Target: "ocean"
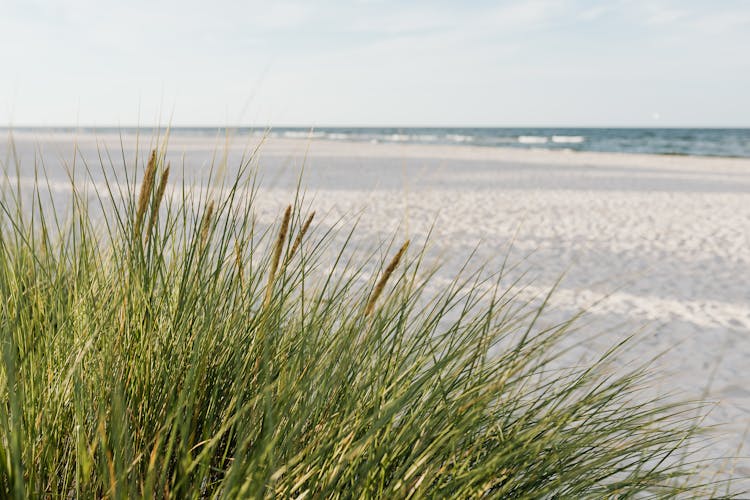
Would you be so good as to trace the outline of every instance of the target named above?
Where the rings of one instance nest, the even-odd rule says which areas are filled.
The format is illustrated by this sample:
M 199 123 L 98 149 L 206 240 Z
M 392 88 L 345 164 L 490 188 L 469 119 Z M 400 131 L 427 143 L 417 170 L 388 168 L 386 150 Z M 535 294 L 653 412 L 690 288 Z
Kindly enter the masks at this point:
M 232 129 L 237 133 L 268 134 L 272 137 L 303 138 L 358 142 L 384 143 L 444 144 L 467 146 L 608 152 L 698 156 L 750 157 L 750 129 L 688 128 L 512 128 L 392 127 L 278 127 L 267 129 L 255 127 L 237 127 Z M 16 131 L 34 131 L 94 133 L 133 132 L 134 128 L 92 128 L 88 127 L 70 128 L 37 128 L 15 127 Z M 221 127 L 172 127 L 172 133 L 182 135 L 197 134 L 201 136 L 223 134 L 226 129 Z M 143 127 L 141 133 L 150 133 L 151 129 Z
M 287 128 L 272 129 L 270 134 L 285 137 L 309 137 L 335 140 L 398 143 L 443 144 L 514 148 L 634 153 L 739 157 L 750 157 L 750 129 L 673 129 L 637 128 L 334 128 L 324 127 L 315 129 Z

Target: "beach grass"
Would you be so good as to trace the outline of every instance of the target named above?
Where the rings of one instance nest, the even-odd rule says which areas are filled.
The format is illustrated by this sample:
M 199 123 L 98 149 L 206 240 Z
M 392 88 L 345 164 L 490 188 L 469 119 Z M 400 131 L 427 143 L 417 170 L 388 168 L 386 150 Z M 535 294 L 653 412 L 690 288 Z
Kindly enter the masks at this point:
M 649 380 L 647 369 L 615 370 L 610 362 L 623 348 L 619 344 L 587 366 L 560 366 L 561 340 L 575 325 L 576 318 L 551 326 L 542 323 L 546 301 L 526 303 L 503 278 L 503 270 L 463 270 L 436 293 L 428 292 L 436 269 L 426 263 L 424 247 L 399 241 L 370 253 L 353 251 L 356 227 L 339 239 L 324 225 L 317 226 L 298 196 L 271 226 L 257 222 L 257 185 L 248 159 L 235 168 L 236 175 L 206 186 L 171 184 L 163 148 L 139 166 L 123 161 L 121 178 L 108 174 L 102 184 L 73 180 L 65 217 L 49 201 L 49 185 L 42 174 L 26 194 L 17 186 L 21 171 L 6 163 L 0 227 L 0 493 L 7 498 L 256 498 L 374 498 L 437 497 L 568 498 L 701 496 L 708 491 L 682 452 L 698 431 L 695 404 L 676 404 L 648 398 L 638 389 Z

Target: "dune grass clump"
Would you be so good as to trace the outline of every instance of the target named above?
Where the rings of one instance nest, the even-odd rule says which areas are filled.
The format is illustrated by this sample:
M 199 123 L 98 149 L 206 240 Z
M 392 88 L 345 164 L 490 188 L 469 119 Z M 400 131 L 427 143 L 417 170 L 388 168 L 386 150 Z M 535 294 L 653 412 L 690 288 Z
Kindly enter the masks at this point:
M 405 243 L 400 249 L 361 257 L 321 227 L 295 201 L 270 228 L 255 222 L 256 190 L 246 161 L 230 181 L 200 189 L 168 185 L 169 170 L 162 153 L 153 152 L 139 186 L 132 178 L 133 165 L 120 165 L 126 179 L 110 173 L 102 184 L 72 182 L 66 222 L 51 212 L 44 180 L 27 193 L 15 188 L 7 164 L 0 229 L 0 496 L 12 498 L 226 498 L 583 497 L 668 496 L 697 493 L 691 469 L 675 456 L 695 431 L 692 408 L 642 400 L 635 388 L 645 375 L 641 369 L 618 376 L 607 367 L 611 351 L 590 366 L 565 370 L 555 367 L 558 340 L 571 328 L 571 321 L 544 329 L 536 321 L 543 307 L 522 302 L 502 279 L 464 271 L 438 293 L 426 293 L 435 273 L 423 264 L 424 253 Z

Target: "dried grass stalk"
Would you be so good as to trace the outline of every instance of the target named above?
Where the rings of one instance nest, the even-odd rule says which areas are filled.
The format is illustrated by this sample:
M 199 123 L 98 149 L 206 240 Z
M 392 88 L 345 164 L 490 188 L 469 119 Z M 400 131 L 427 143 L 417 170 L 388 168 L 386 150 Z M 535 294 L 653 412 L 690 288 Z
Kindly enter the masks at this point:
M 310 226 L 315 215 L 315 212 L 312 212 L 306 220 L 294 241 L 290 251 L 287 257 L 287 260 L 290 260 L 294 255 L 301 245 L 303 239 Z
M 239 279 L 240 285 L 244 292 L 244 272 L 243 253 L 243 249 L 244 245 L 240 241 L 236 241 L 234 249 L 235 255 L 235 263 L 237 270 L 237 275 Z
M 151 211 L 146 235 L 147 239 L 149 238 L 156 222 L 161 204 L 165 191 L 168 180 L 170 169 L 169 163 L 166 168 L 162 173 L 156 193 L 152 203 Z
M 148 205 L 149 199 L 152 192 L 156 174 L 157 161 L 156 158 L 156 150 L 152 150 L 149 161 L 146 168 L 138 199 L 134 229 L 134 232 L 137 238 L 141 233 L 143 222 Z
M 267 306 L 270 302 L 272 294 L 274 282 L 285 240 L 287 236 L 291 215 L 292 208 L 290 204 L 285 211 L 275 244 L 273 252 L 264 302 L 264 306 Z
M 372 314 L 376 303 L 379 297 L 382 293 L 390 277 L 395 270 L 407 249 L 411 241 L 407 240 L 392 259 L 386 268 L 376 286 L 367 304 L 365 311 L 365 315 L 368 316 Z
M 200 228 L 199 237 L 199 245 L 202 250 L 207 242 L 209 231 L 210 228 L 214 210 L 214 203 L 212 199 L 208 204 L 206 211 L 202 219 Z

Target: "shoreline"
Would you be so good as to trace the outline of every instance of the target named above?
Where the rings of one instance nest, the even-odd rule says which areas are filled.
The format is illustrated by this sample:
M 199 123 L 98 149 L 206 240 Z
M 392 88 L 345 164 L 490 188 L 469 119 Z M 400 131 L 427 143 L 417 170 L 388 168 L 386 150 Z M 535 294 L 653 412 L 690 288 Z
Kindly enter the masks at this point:
M 583 151 L 537 147 L 511 147 L 468 144 L 401 142 L 342 140 L 323 138 L 264 137 L 257 133 L 249 134 L 243 131 L 233 131 L 229 136 L 217 134 L 213 136 L 201 134 L 189 134 L 177 129 L 170 136 L 172 142 L 213 142 L 219 147 L 229 144 L 230 149 L 245 148 L 249 144 L 253 147 L 262 141 L 265 147 L 260 152 L 276 154 L 287 153 L 291 150 L 309 147 L 327 155 L 350 155 L 355 154 L 381 157 L 404 156 L 410 158 L 473 159 L 499 161 L 505 160 L 541 163 L 567 164 L 581 162 L 603 163 L 607 165 L 634 166 L 644 162 L 657 163 L 661 166 L 668 166 L 677 164 L 681 166 L 704 165 L 708 163 L 719 163 L 723 166 L 750 168 L 750 157 L 737 156 L 697 155 L 678 153 L 642 153 L 615 151 Z M 105 142 L 120 141 L 121 135 L 108 130 L 100 134 L 95 130 L 82 132 L 26 129 L 20 130 L 10 128 L 3 131 L 18 139 L 57 143 L 70 143 L 82 139 L 90 141 L 92 137 Z M 139 135 L 127 130 L 122 133 L 122 139 L 132 140 L 136 137 L 150 138 L 154 135 L 144 129 Z
M 701 167 L 711 163 L 713 167 L 742 168 L 750 169 L 750 158 L 723 156 L 674 155 L 664 154 L 561 150 L 465 145 L 396 143 L 373 143 L 316 139 L 309 141 L 300 139 L 272 138 L 265 141 L 263 146 L 272 148 L 270 152 L 277 154 L 287 154 L 290 149 L 300 149 L 309 145 L 310 151 L 322 154 L 348 156 L 356 153 L 361 156 L 454 159 L 470 160 L 509 161 L 566 165 L 587 162 L 605 165 L 632 166 L 640 166 L 643 162 L 657 163 L 661 166 L 690 167 Z M 268 149 L 261 148 L 260 153 L 270 153 Z

